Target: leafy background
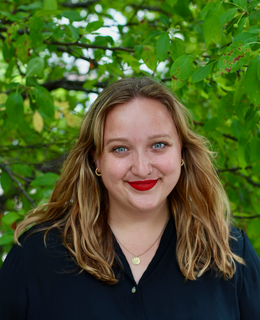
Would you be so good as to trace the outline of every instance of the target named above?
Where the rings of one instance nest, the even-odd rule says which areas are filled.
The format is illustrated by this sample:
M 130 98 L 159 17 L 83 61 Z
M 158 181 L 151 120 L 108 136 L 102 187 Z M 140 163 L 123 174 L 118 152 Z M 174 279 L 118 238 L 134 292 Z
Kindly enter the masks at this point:
M 47 201 L 59 176 L 62 164 L 70 148 L 76 140 L 81 120 L 90 104 L 108 83 L 127 76 L 149 75 L 163 82 L 174 90 L 183 103 L 187 106 L 193 116 L 195 129 L 210 140 L 214 150 L 218 153 L 217 170 L 231 203 L 234 224 L 246 231 L 256 251 L 260 256 L 260 170 L 259 151 L 260 147 L 259 120 L 260 86 L 260 1 L 241 0 L 221 1 L 158 0 L 154 1 L 133 0 L 104 0 L 80 1 L 46 0 L 33 2 L 25 0 L 1 0 L 0 23 L 0 127 L 1 132 L 0 149 L 1 188 L 0 193 L 0 247 L 1 263 L 12 244 L 15 227 L 32 208 Z

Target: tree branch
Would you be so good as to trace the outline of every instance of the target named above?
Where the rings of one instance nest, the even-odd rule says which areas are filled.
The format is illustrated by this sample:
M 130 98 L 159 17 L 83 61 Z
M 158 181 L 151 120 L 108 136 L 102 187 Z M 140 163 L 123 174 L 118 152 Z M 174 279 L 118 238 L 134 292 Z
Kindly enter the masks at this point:
M 98 0 L 92 0 L 90 1 L 78 3 L 63 3 L 62 6 L 70 8 L 86 8 L 95 3 L 101 2 Z
M 253 181 L 251 178 L 240 173 L 238 173 L 238 175 L 246 179 L 248 183 L 254 186 L 255 187 L 260 187 L 260 184 Z
M 78 42 L 65 42 L 63 43 L 56 41 L 49 42 L 45 40 L 44 43 L 50 45 L 66 46 L 70 47 L 71 46 L 76 46 L 87 49 L 97 49 L 115 51 L 122 51 L 134 53 L 134 49 L 132 49 L 121 47 L 109 47 L 97 45 L 93 45 L 85 44 Z
M 230 139 L 234 141 L 238 141 L 238 139 L 232 136 L 226 134 L 222 134 L 224 137 Z
M 74 56 L 77 59 L 81 59 L 89 62 L 94 64 L 95 67 L 99 66 L 98 65 L 97 61 L 96 61 L 93 59 L 82 56 L 76 56 L 76 52 L 73 50 L 69 48 L 68 47 L 66 51 L 65 49 L 61 47 L 57 47 L 57 51 L 65 53 L 67 53 Z
M 221 169 L 217 170 L 218 174 L 220 172 L 235 172 L 239 170 L 242 170 L 242 167 L 234 167 L 236 168 L 231 168 Z M 244 169 L 249 169 L 253 168 L 250 166 L 248 166 Z
M 86 81 L 76 80 L 72 81 L 72 80 L 63 79 L 59 79 L 57 80 L 49 81 L 42 84 L 40 85 L 44 87 L 49 91 L 51 91 L 59 88 L 63 88 L 69 90 L 82 91 L 94 93 L 99 94 L 99 92 L 94 90 L 88 90 L 83 88 L 83 86 Z M 95 85 L 96 88 L 104 88 L 108 85 L 108 81 L 103 81 L 105 82 L 99 82 L 96 84 Z
M 260 218 L 260 215 L 246 216 L 241 216 L 233 215 L 234 218 L 241 219 L 249 219 Z
M 132 7 L 137 9 L 146 10 L 158 12 L 161 12 L 167 15 L 169 15 L 169 12 L 166 11 L 158 7 L 152 6 L 146 6 L 142 5 L 130 4 L 131 7 L 132 5 Z
M 4 164 L 0 163 L 0 168 L 6 172 L 10 177 L 18 186 L 18 187 L 28 200 L 32 205 L 34 209 L 35 207 L 36 209 L 36 204 L 34 202 L 30 197 L 26 191 L 24 189 L 21 184 L 13 175 L 13 174 Z

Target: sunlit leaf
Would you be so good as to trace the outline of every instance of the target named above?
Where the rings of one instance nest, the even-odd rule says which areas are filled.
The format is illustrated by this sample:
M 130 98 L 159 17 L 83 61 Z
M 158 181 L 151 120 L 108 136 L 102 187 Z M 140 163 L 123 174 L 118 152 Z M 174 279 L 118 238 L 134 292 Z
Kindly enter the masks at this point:
M 48 172 L 42 176 L 35 179 L 31 182 L 31 186 L 35 187 L 40 186 L 52 185 L 59 179 L 59 175 L 56 175 L 58 174 Z
M 8 123 L 9 122 L 13 124 L 18 124 L 23 118 L 24 109 L 23 104 L 23 100 L 22 96 L 18 93 L 16 92 L 10 94 L 6 102 L 6 111 L 8 119 Z
M 167 56 L 170 49 L 170 41 L 169 36 L 167 32 L 160 34 L 159 36 L 156 45 L 156 54 L 159 61 L 164 61 Z
M 259 62 L 260 58 L 259 55 L 252 60 L 250 62 L 247 69 L 245 79 L 245 83 L 246 91 L 249 96 L 255 105 L 258 105 L 260 102 L 260 79 L 258 75 Z
M 219 20 L 220 25 L 223 25 L 230 21 L 236 14 L 238 10 L 238 8 L 233 8 L 229 9 L 222 14 Z
M 250 52 L 251 50 L 248 44 L 235 42 L 236 43 L 233 43 L 225 50 L 223 54 L 220 58 L 217 67 L 219 74 L 224 74 L 236 72 L 239 69 L 247 62 L 250 56 Z
M 26 75 L 28 77 L 30 77 L 36 75 L 40 75 L 43 70 L 44 66 L 44 62 L 43 58 L 37 57 L 30 60 L 27 66 Z
M 44 126 L 44 122 L 42 117 L 37 110 L 36 112 L 35 110 L 33 117 L 33 125 L 35 130 L 40 133 L 42 130 Z

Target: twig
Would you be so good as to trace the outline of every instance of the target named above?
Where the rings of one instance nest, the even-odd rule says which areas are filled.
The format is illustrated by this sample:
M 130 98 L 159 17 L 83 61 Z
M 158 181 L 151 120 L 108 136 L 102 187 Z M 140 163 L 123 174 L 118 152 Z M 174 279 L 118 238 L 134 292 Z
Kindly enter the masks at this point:
M 13 172 L 13 175 L 16 176 L 21 179 L 25 181 L 26 182 L 30 183 L 30 182 L 33 180 L 25 177 L 22 177 L 22 176 L 18 174 Z
M 232 136 L 226 134 L 222 134 L 224 137 L 230 139 L 234 141 L 238 141 L 238 139 Z
M 233 215 L 234 218 L 241 219 L 249 219 L 260 218 L 260 215 L 246 216 L 241 216 Z
M 130 6 L 132 6 L 134 8 L 143 10 L 147 10 L 157 12 L 161 12 L 167 15 L 169 15 L 169 12 L 166 11 L 158 7 L 152 6 L 148 6 L 140 5 L 130 4 Z
M 90 1 L 78 3 L 63 3 L 62 6 L 70 8 L 86 8 L 92 4 L 99 2 L 101 1 L 98 0 L 92 0 Z
M 130 52 L 134 53 L 134 49 L 132 49 L 121 47 L 109 47 L 97 45 L 93 45 L 85 44 L 78 42 L 65 42 L 63 43 L 56 41 L 49 42 L 45 40 L 44 43 L 50 45 L 68 46 L 68 47 L 72 46 L 76 46 L 88 49 L 90 48 L 93 49 L 98 49 L 114 51 L 121 51 Z
M 220 172 L 235 172 L 239 170 L 242 170 L 242 167 L 234 167 L 236 168 L 231 168 L 221 169 L 217 170 L 218 174 Z M 250 166 L 248 166 L 244 169 L 249 169 L 253 168 Z
M 18 186 L 21 191 L 32 205 L 35 209 L 36 208 L 36 204 L 34 202 L 23 188 L 21 184 L 13 175 L 13 174 L 4 164 L 0 163 L 0 168 L 6 172 L 10 177 Z
M 71 55 L 72 55 L 77 59 L 81 59 L 89 62 L 94 64 L 95 67 L 99 66 L 98 65 L 97 61 L 96 61 L 93 59 L 78 55 L 76 56 L 77 53 L 73 50 L 71 48 L 67 48 L 67 50 L 66 50 L 61 47 L 57 47 L 57 51 L 61 52 L 68 53 Z
M 254 186 L 255 187 L 260 187 L 260 184 L 255 182 L 250 178 L 249 177 L 244 175 L 240 173 L 237 174 L 239 175 L 247 180 L 247 182 Z

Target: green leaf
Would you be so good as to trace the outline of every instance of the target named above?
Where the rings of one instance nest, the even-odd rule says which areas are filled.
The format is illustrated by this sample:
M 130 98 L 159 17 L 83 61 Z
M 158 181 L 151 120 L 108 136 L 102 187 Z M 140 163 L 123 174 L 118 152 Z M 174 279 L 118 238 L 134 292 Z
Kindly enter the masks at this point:
M 49 173 L 44 174 L 44 175 L 33 180 L 30 185 L 34 187 L 50 185 L 52 185 L 59 179 L 59 175 L 56 175 L 58 174 L 47 172 Z
M 260 139 L 258 137 L 254 137 L 252 141 L 251 141 L 249 145 L 250 153 L 250 158 L 251 162 L 255 162 L 260 160 L 259 152 L 260 148 Z
M 213 1 L 208 3 L 203 8 L 200 13 L 199 18 L 201 20 L 205 20 L 206 17 L 211 8 L 215 5 Z
M 240 138 L 244 136 L 244 130 L 243 126 L 240 121 L 236 120 L 238 119 L 233 119 L 232 122 L 231 127 L 233 134 L 237 139 L 242 139 Z
M 228 93 L 228 94 L 224 96 L 221 98 L 217 107 L 217 114 L 220 121 L 221 122 L 223 123 L 223 121 L 225 122 L 232 117 L 233 111 L 233 95 L 232 93 Z
M 249 22 L 251 26 L 257 25 L 259 20 L 260 20 L 260 11 L 258 10 L 252 10 L 249 15 Z
M 245 79 L 245 83 L 246 91 L 253 103 L 257 106 L 260 102 L 260 79 L 258 75 L 259 62 L 260 58 L 259 55 L 252 60 L 250 62 L 247 69 Z
M 80 36 L 80 32 L 78 28 L 76 28 L 72 25 L 68 25 L 68 29 L 70 30 L 72 37 L 74 40 L 78 40 L 79 36 Z
M 53 118 L 54 116 L 54 107 L 53 100 L 48 90 L 43 87 L 39 86 L 38 86 L 34 88 L 33 94 L 34 94 L 37 106 L 37 109 L 43 113 L 46 116 L 50 118 Z
M 20 10 L 27 11 L 41 9 L 42 7 L 42 3 L 38 1 L 33 3 L 32 3 L 28 5 L 22 5 L 18 7 Z
M 30 57 L 30 50 L 32 47 L 32 41 L 29 35 L 25 34 L 21 36 L 20 35 L 16 43 L 16 53 L 18 57 L 23 63 L 27 63 L 29 61 Z
M 179 56 L 185 54 L 185 46 L 184 41 L 178 38 L 174 38 L 171 42 L 170 47 L 170 54 L 174 62 Z
M 103 27 L 103 21 L 99 21 L 99 20 L 97 21 L 93 21 L 87 24 L 86 28 L 86 32 L 89 33 L 93 32 L 93 31 L 97 30 L 102 27 Z
M 57 10 L 58 8 L 57 1 L 55 0 L 43 0 L 43 9 L 46 10 Z
M 44 67 L 44 59 L 39 57 L 37 57 L 30 60 L 27 66 L 26 73 L 26 77 L 31 77 L 37 75 L 37 76 L 43 71 Z
M 258 78 L 260 81 L 260 59 L 258 59 L 257 66 L 257 72 Z
M 243 73 L 242 72 L 241 77 L 235 87 L 234 99 L 234 103 L 235 103 L 239 102 L 242 96 L 246 93 L 245 82 L 245 77 Z
M 42 29 L 44 25 L 43 20 L 41 18 L 34 16 L 29 19 L 30 29 L 30 33 L 33 29 L 33 31 L 39 33 Z
M 155 37 L 156 37 L 164 32 L 159 30 L 158 30 L 155 30 L 151 31 L 147 34 L 146 39 L 146 41 L 149 41 Z
M 8 119 L 8 122 L 14 124 L 18 124 L 23 118 L 24 109 L 23 104 L 23 99 L 21 95 L 19 93 L 15 92 L 10 94 L 6 102 L 6 111 Z
M 167 32 L 163 32 L 158 38 L 156 45 L 156 55 L 159 61 L 163 61 L 168 55 L 168 53 L 170 49 L 170 40 L 169 36 Z
M 163 14 L 159 16 L 159 21 L 160 19 L 161 23 L 167 26 L 170 24 L 170 20 L 169 19 L 166 15 Z
M 170 73 L 172 77 L 173 81 L 173 85 L 174 89 L 176 89 L 180 88 L 185 84 L 185 80 L 186 80 L 190 77 L 192 72 L 193 60 L 191 56 L 187 55 L 183 55 L 179 57 L 178 57 L 173 64 L 170 70 Z
M 243 8 L 245 8 L 247 5 L 247 0 L 234 0 L 234 3 L 238 5 Z
M 219 24 L 222 25 L 223 25 L 230 21 L 236 14 L 238 10 L 238 8 L 231 8 L 233 9 L 229 9 L 222 14 L 219 20 Z
M 250 107 L 247 112 L 245 116 L 245 122 L 244 127 L 245 131 L 248 131 L 254 129 L 259 120 L 259 117 L 257 109 L 253 108 L 255 107 Z
M 258 34 L 260 32 L 260 28 L 257 26 L 252 26 L 248 28 L 247 32 L 254 34 Z
M 60 14 L 64 17 L 65 17 L 71 21 L 82 21 L 83 19 L 80 14 L 79 12 L 75 11 L 65 11 Z
M 0 246 L 5 245 L 9 243 L 12 243 L 13 242 L 14 232 L 12 231 L 7 231 L 1 236 L 0 237 Z
M 220 24 L 219 22 L 221 14 L 222 16 L 223 9 L 222 5 L 218 0 L 217 3 L 214 3 L 214 6 L 212 6 L 207 15 L 203 24 L 203 31 L 207 46 L 212 42 L 216 44 L 220 42 L 222 38 L 222 29 Z
M 218 74 L 226 74 L 235 72 L 239 69 L 246 63 L 250 56 L 250 52 L 251 50 L 248 44 L 244 43 L 243 44 L 235 42 L 236 43 L 232 43 L 229 47 L 227 47 L 223 54 L 220 58 L 217 66 Z
M 195 71 L 192 75 L 192 81 L 195 83 L 201 81 L 209 75 L 213 67 L 214 63 L 214 62 L 211 63 Z
M 12 42 L 11 42 L 9 46 L 5 41 L 3 44 L 3 50 L 2 48 L 4 58 L 6 62 L 11 62 L 9 61 L 13 58 L 15 51 L 15 49 Z
M 257 35 L 251 34 L 253 33 L 245 32 L 241 32 L 243 33 L 239 33 L 234 39 L 234 42 L 242 42 L 247 43 L 256 42 L 257 40 Z M 255 44 L 251 44 L 252 47 Z
M 157 65 L 157 58 L 154 52 L 154 47 L 150 46 L 143 46 L 143 50 L 141 55 L 142 59 L 147 66 L 147 67 L 153 71 L 154 71 Z
M 177 3 L 178 0 L 166 0 L 166 3 L 171 6 L 172 6 Z
M 1 221 L 6 224 L 9 225 L 10 225 L 15 222 L 19 219 L 22 218 L 15 212 L 10 212 L 8 213 L 2 217 Z
M 245 159 L 245 152 L 247 145 L 245 145 L 245 142 L 241 142 L 238 147 L 237 153 L 238 163 L 239 161 L 239 166 L 243 168 L 244 169 L 247 165 L 247 161 Z
M 10 190 L 12 184 L 12 180 L 10 176 L 9 176 L 7 172 L 3 171 L 2 170 L 1 179 L 1 185 L 5 193 Z

